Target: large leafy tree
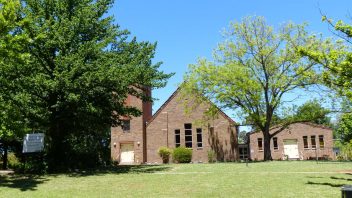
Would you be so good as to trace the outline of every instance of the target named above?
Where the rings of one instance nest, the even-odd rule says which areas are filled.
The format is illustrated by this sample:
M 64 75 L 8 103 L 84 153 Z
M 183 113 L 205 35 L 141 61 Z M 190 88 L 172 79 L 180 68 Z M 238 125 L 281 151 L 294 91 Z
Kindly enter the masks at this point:
M 190 65 L 189 70 L 186 76 L 184 85 L 189 92 L 197 92 L 216 102 L 223 107 L 237 110 L 258 129 L 263 133 L 264 139 L 264 160 L 271 160 L 270 142 L 272 137 L 283 130 L 284 125 L 275 129 L 272 133 L 268 133 L 273 124 L 273 116 L 278 113 L 278 109 L 283 105 L 285 95 L 293 92 L 303 87 L 307 87 L 317 83 L 318 79 L 315 66 L 317 65 L 315 61 L 304 58 L 301 54 L 297 53 L 296 49 L 300 47 L 310 48 L 319 45 L 315 36 L 308 35 L 303 25 L 297 25 L 289 23 L 275 31 L 273 27 L 269 26 L 262 17 L 249 17 L 238 23 L 231 23 L 230 27 L 225 33 L 225 41 L 218 46 L 214 54 L 214 61 L 200 59 L 197 64 Z M 194 101 L 203 99 L 202 97 L 198 97 Z
M 324 66 L 323 77 L 323 82 L 329 87 L 336 91 L 341 97 L 343 102 L 341 110 L 343 113 L 337 127 L 336 133 L 344 143 L 349 143 L 352 137 L 351 132 L 351 113 L 352 92 L 352 53 L 351 49 L 352 39 L 352 25 L 346 23 L 341 20 L 335 22 L 323 14 L 322 20 L 329 24 L 333 33 L 337 36 L 338 40 L 335 41 L 331 40 L 326 40 L 322 43 L 324 47 L 311 49 L 303 48 L 299 49 L 300 53 L 319 63 Z M 326 46 L 330 46 L 329 50 L 325 50 Z
M 21 64 L 26 64 L 29 54 L 24 52 L 24 45 L 28 42 L 28 37 L 20 31 L 18 27 L 24 24 L 26 22 L 19 15 L 21 5 L 19 0 L 0 0 L 0 68 L 0 141 L 0 145 L 3 155 L 3 169 L 7 169 L 7 152 L 9 147 L 13 147 L 14 143 L 18 142 L 22 138 L 24 133 L 28 131 L 27 122 L 22 113 L 21 108 L 11 99 L 15 97 L 14 92 L 16 84 L 16 73 L 11 73 L 12 68 Z
M 112 16 L 107 16 L 107 11 L 112 6 L 113 0 L 22 0 L 21 16 L 26 22 L 18 26 L 19 32 L 28 36 L 28 42 L 25 46 L 25 51 L 29 53 L 28 63 L 11 65 L 6 74 L 16 74 L 16 96 L 11 100 L 20 105 L 32 129 L 45 132 L 46 138 L 46 151 L 49 168 L 54 169 L 70 166 L 75 166 L 89 162 L 98 163 L 108 150 L 110 126 L 119 124 L 121 115 L 140 115 L 140 110 L 124 106 L 124 102 L 128 94 L 134 95 L 144 100 L 152 100 L 146 90 L 153 88 L 163 87 L 170 75 L 158 71 L 159 63 L 153 65 L 152 61 L 156 45 L 146 42 L 139 42 L 134 38 L 129 38 L 127 30 L 121 30 L 118 25 L 114 25 Z M 80 162 L 82 156 L 86 157 L 84 162 Z
M 294 117 L 294 120 L 301 121 L 308 121 L 312 122 L 316 124 L 320 124 L 324 125 L 329 126 L 331 125 L 330 118 L 327 116 L 330 112 L 331 111 L 323 107 L 322 106 L 318 100 L 310 100 L 305 103 L 297 108 L 297 112 L 296 110 Z

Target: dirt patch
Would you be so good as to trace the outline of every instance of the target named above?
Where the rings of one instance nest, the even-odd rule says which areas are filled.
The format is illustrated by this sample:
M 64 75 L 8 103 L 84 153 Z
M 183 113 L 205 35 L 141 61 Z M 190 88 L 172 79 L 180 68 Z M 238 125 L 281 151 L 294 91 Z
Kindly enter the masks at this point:
M 352 174 L 352 169 L 348 170 L 343 170 L 335 171 L 338 173 L 348 174 Z

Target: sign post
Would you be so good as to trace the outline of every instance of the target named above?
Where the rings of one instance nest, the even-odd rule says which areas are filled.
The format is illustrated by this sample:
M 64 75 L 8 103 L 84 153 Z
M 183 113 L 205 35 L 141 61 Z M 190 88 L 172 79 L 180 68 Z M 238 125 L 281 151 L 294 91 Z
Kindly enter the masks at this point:
M 42 133 L 35 133 L 31 134 L 26 134 L 25 138 L 24 136 L 23 147 L 23 153 L 32 153 L 39 152 L 43 151 L 44 147 L 44 134 Z

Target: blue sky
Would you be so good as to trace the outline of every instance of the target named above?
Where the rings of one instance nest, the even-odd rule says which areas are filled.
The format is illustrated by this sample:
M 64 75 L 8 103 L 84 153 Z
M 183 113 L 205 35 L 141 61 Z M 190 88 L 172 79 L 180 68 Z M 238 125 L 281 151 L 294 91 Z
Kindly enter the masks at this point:
M 175 72 L 176 74 L 169 80 L 168 85 L 164 88 L 153 91 L 153 96 L 159 99 L 154 104 L 153 111 L 156 111 L 172 93 L 182 81 L 184 73 L 187 71 L 188 65 L 196 62 L 197 58 L 202 57 L 211 59 L 212 51 L 222 40 L 221 31 L 229 25 L 230 21 L 239 21 L 244 17 L 253 15 L 264 16 L 270 25 L 277 27 L 284 22 L 291 21 L 295 23 L 301 23 L 306 22 L 310 25 L 306 29 L 313 33 L 323 33 L 324 36 L 331 36 L 327 24 L 322 22 L 319 9 L 331 18 L 336 20 L 341 19 L 352 24 L 352 22 L 347 15 L 352 15 L 352 0 L 260 0 L 236 1 L 225 0 L 221 1 L 209 0 L 176 0 L 172 1 L 160 0 L 118 0 L 108 14 L 115 16 L 116 21 L 122 28 L 130 31 L 132 36 L 136 36 L 139 41 L 143 41 L 158 42 L 154 62 L 162 61 L 163 63 L 160 69 L 166 73 Z

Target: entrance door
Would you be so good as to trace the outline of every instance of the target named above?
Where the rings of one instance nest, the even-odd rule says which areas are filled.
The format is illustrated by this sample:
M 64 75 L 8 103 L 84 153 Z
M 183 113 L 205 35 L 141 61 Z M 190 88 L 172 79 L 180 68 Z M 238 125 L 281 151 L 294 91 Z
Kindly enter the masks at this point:
M 121 144 L 120 151 L 120 164 L 133 164 L 134 162 L 134 148 L 133 143 L 128 143 L 124 144 Z
M 297 159 L 299 158 L 299 154 L 298 149 L 297 139 L 285 139 L 287 140 L 283 140 L 284 146 L 284 154 L 288 156 L 288 158 L 292 159 L 296 158 Z
M 248 159 L 249 158 L 248 153 L 248 147 L 246 146 L 239 146 L 239 158 L 242 160 Z

